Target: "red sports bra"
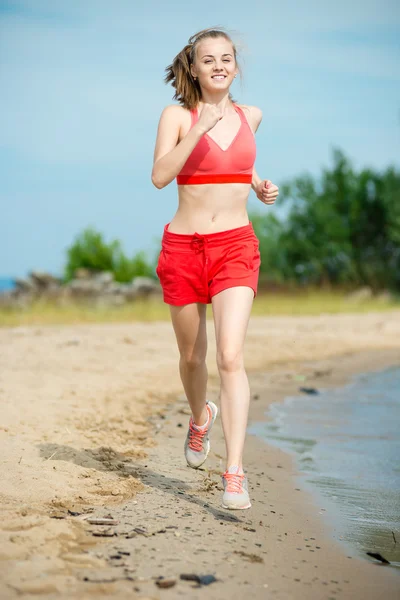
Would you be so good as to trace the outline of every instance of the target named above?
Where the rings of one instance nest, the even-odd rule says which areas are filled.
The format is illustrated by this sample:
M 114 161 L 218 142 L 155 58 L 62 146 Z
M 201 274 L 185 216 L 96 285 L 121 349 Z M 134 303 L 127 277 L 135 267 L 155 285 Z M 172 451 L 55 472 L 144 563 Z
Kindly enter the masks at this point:
M 215 183 L 251 183 L 256 153 L 256 148 L 254 135 L 242 110 L 235 104 L 233 105 L 241 120 L 241 124 L 237 133 L 227 149 L 223 150 L 207 133 L 202 137 L 190 155 L 177 177 L 177 185 L 185 185 Z M 190 111 L 192 120 L 191 127 L 198 121 L 198 113 L 195 109 Z

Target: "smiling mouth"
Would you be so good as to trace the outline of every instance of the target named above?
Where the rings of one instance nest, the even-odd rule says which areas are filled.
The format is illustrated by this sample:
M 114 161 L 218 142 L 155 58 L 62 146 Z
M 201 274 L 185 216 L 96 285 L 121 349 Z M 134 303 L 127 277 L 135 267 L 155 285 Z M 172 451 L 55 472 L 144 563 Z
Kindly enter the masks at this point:
M 221 81 L 225 79 L 227 77 L 224 75 L 216 75 L 212 76 L 212 79 L 221 80 Z

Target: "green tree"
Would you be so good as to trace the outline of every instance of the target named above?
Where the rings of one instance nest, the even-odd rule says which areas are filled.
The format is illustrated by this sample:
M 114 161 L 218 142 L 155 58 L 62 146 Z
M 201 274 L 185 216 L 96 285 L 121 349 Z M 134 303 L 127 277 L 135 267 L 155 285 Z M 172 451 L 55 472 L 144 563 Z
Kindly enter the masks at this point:
M 75 273 L 78 268 L 85 268 L 93 272 L 109 271 L 113 273 L 116 281 L 121 282 L 130 282 L 134 276 L 145 276 L 154 277 L 154 267 L 147 259 L 143 252 L 138 253 L 130 259 L 124 253 L 122 249 L 121 244 L 117 239 L 107 244 L 104 240 L 102 234 L 92 228 L 88 228 L 78 235 L 74 242 L 67 250 L 67 262 L 65 268 L 65 280 L 70 280 L 74 277 Z
M 274 214 L 270 213 L 266 215 L 261 213 L 252 213 L 250 216 L 254 230 L 259 240 L 259 244 L 261 259 L 261 275 L 268 280 L 280 283 L 285 280 L 288 269 L 286 255 L 281 246 L 280 242 L 283 232 L 283 227 L 282 223 Z
M 357 173 L 341 151 L 335 150 L 333 154 L 333 168 L 323 170 L 321 177 L 317 179 L 307 175 L 299 176 L 281 186 L 279 202 L 286 203 L 287 217 L 280 221 L 270 215 L 266 217 L 252 215 L 252 219 L 257 225 L 263 264 L 262 271 L 266 269 L 272 279 L 303 283 L 341 285 L 368 285 L 375 289 L 386 287 L 400 289 L 400 174 L 392 167 L 381 173 L 366 168 Z

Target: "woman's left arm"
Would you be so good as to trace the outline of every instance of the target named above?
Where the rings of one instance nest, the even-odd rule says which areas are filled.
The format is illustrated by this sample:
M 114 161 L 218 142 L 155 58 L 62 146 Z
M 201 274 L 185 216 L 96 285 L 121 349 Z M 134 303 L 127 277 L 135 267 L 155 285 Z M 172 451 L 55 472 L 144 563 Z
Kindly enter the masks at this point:
M 252 184 L 251 185 L 259 200 L 266 204 L 274 204 L 275 201 L 279 193 L 279 188 L 269 180 L 262 180 L 257 173 L 255 168 L 253 168 Z M 258 107 L 252 106 L 247 106 L 249 123 L 254 133 L 255 134 L 262 120 L 262 112 Z

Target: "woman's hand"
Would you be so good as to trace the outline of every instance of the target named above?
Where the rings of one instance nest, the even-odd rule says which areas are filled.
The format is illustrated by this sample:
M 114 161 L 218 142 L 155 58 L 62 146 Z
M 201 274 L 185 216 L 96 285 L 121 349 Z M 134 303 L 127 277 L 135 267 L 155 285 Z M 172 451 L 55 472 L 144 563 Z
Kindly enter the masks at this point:
M 202 108 L 200 116 L 199 115 L 198 125 L 204 133 L 206 133 L 215 126 L 217 122 L 223 118 L 223 113 L 222 109 L 214 105 L 205 103 Z
M 275 201 L 279 193 L 279 188 L 275 185 L 269 180 L 262 180 L 257 186 L 255 191 L 258 199 L 265 204 L 274 204 Z

